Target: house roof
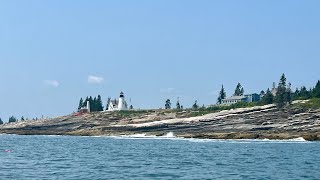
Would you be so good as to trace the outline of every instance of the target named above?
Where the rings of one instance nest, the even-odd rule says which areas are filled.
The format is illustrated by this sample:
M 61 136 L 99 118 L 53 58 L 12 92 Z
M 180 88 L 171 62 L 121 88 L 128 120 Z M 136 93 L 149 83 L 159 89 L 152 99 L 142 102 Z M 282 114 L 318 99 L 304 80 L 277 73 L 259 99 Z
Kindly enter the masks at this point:
M 222 100 L 226 101 L 227 99 L 227 101 L 232 100 L 241 100 L 246 98 L 243 96 L 234 96 L 230 97 Z

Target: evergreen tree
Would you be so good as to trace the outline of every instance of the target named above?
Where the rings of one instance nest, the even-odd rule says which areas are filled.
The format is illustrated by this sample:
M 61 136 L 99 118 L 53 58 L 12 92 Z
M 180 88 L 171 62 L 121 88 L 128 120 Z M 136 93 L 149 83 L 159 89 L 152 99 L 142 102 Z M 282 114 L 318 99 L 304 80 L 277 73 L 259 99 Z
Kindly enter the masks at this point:
M 91 105 L 91 111 L 93 112 L 97 112 L 97 107 L 98 109 L 97 105 L 98 106 L 97 102 L 97 98 L 95 97 L 94 96 L 93 103 Z
M 12 115 L 9 119 L 9 123 L 17 122 L 17 119 L 13 116 Z
M 78 111 L 80 111 L 80 110 L 83 106 L 84 103 L 82 97 L 79 102 Z
M 165 109 L 171 109 L 171 103 L 170 99 L 167 99 L 165 105 Z
M 235 90 L 234 96 L 243 96 L 244 92 L 244 90 L 240 83 L 238 83 Z
M 93 112 L 94 112 L 94 101 L 91 95 L 88 100 L 90 104 L 90 111 Z
M 181 108 L 181 106 L 179 100 L 177 100 L 176 107 L 176 109 L 180 110 Z
M 319 79 L 314 89 L 312 95 L 313 93 L 313 97 L 318 98 L 320 98 L 320 81 Z
M 260 93 L 261 98 L 262 97 L 266 95 L 264 94 L 266 94 L 264 90 L 263 89 Z
M 223 99 L 227 98 L 226 97 L 226 93 L 223 84 L 222 87 L 219 93 L 219 96 L 217 100 L 217 104 L 221 104 Z
M 1 118 L 0 119 L 0 125 L 4 123 L 3 122 Z
M 308 90 L 305 86 L 302 86 L 300 90 L 299 97 L 299 99 L 307 99 L 311 98 L 311 92 L 309 91 Z
M 281 108 L 285 106 L 287 102 L 287 92 L 286 79 L 285 74 L 282 74 L 277 90 L 276 96 L 275 100 L 276 100 L 277 107 Z
M 268 88 L 265 94 L 261 100 L 261 102 L 263 105 L 272 104 L 274 100 L 274 97 L 269 88 Z
M 130 105 L 130 108 L 128 109 L 133 110 L 134 109 L 133 105 Z
M 298 88 L 296 88 L 296 90 L 293 94 L 293 99 L 297 100 L 298 98 L 299 100 L 299 96 L 300 92 Z
M 22 115 L 21 120 L 21 121 L 25 121 L 25 119 Z
M 288 86 L 286 90 L 286 100 L 285 101 L 290 104 L 292 104 L 292 96 L 291 87 L 291 83 L 288 83 Z
M 103 108 L 103 106 L 102 99 L 100 95 L 98 95 L 97 102 L 96 101 L 97 105 L 97 111 L 103 111 L 104 106 Z
M 192 107 L 194 109 L 198 109 L 199 107 L 197 103 L 197 100 L 196 100 Z

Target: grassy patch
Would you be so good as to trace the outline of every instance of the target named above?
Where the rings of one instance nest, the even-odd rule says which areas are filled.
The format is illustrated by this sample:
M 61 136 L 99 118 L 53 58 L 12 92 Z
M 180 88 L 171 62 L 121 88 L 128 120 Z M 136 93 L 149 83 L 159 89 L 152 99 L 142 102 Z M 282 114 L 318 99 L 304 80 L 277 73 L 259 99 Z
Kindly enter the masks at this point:
M 293 105 L 294 106 L 307 109 L 320 109 L 320 98 L 313 98 L 309 100 L 310 101 L 298 103 Z
M 219 105 L 208 107 L 209 108 L 191 109 L 187 109 L 181 114 L 177 116 L 180 117 L 193 117 L 200 116 L 212 113 L 219 112 L 219 111 L 235 109 L 240 108 L 247 108 L 256 106 L 260 106 L 259 105 L 258 103 L 252 103 L 241 102 L 228 106 L 217 106 Z
M 200 116 L 212 113 L 218 112 L 224 110 L 228 110 L 240 108 L 245 108 L 257 106 L 259 105 L 256 103 L 250 103 L 241 102 L 228 106 L 212 106 L 207 108 L 191 109 L 182 109 L 184 110 L 170 109 L 166 110 L 164 109 L 144 110 L 133 110 L 119 111 L 115 111 L 111 113 L 111 116 L 117 118 L 133 118 L 142 117 L 146 115 L 155 114 L 155 113 L 161 116 L 166 116 L 164 115 L 168 114 L 175 113 L 177 118 L 184 118 Z
M 238 102 L 240 103 L 236 103 L 229 106 L 215 106 L 209 107 L 206 109 L 213 111 L 217 111 L 228 110 L 240 108 L 247 108 L 257 106 L 259 106 L 259 104 L 254 102 L 255 103 Z
M 156 112 L 152 110 L 126 110 L 124 111 L 116 111 L 112 112 L 112 115 L 118 117 L 124 118 L 137 117 L 150 114 Z

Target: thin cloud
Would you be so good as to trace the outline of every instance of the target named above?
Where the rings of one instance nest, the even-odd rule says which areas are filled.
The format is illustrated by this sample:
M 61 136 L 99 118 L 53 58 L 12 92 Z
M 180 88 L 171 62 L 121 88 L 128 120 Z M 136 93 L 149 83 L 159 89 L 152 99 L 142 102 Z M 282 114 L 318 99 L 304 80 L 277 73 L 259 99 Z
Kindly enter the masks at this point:
M 88 78 L 88 83 L 91 84 L 101 84 L 104 80 L 104 78 L 102 77 L 90 75 Z
M 60 83 L 56 80 L 45 80 L 44 83 L 45 85 L 57 88 L 58 86 L 59 88 Z
M 161 91 L 159 92 L 167 94 L 171 94 L 175 93 L 176 89 L 174 88 L 163 88 L 159 90 Z

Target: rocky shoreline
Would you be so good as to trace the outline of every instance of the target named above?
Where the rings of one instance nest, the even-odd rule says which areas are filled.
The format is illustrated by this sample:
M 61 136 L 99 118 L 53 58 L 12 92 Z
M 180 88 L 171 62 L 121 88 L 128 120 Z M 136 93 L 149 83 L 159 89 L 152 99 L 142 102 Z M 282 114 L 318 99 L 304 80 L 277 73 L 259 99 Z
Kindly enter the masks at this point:
M 99 136 L 104 135 L 109 136 L 142 134 L 158 136 L 162 136 L 172 131 L 177 137 L 209 139 L 292 139 L 302 137 L 306 140 L 311 141 L 320 141 L 320 109 L 308 109 L 292 106 L 282 109 L 278 109 L 273 105 L 267 105 L 249 108 L 242 108 L 211 113 L 194 117 L 189 117 L 191 110 L 175 112 L 175 111 L 156 110 L 142 111 L 118 112 L 105 112 L 86 114 L 78 116 L 71 115 L 50 119 L 34 121 L 28 121 L 6 124 L 0 126 L 0 133 L 5 134 L 32 135 L 63 135 L 86 136 Z

